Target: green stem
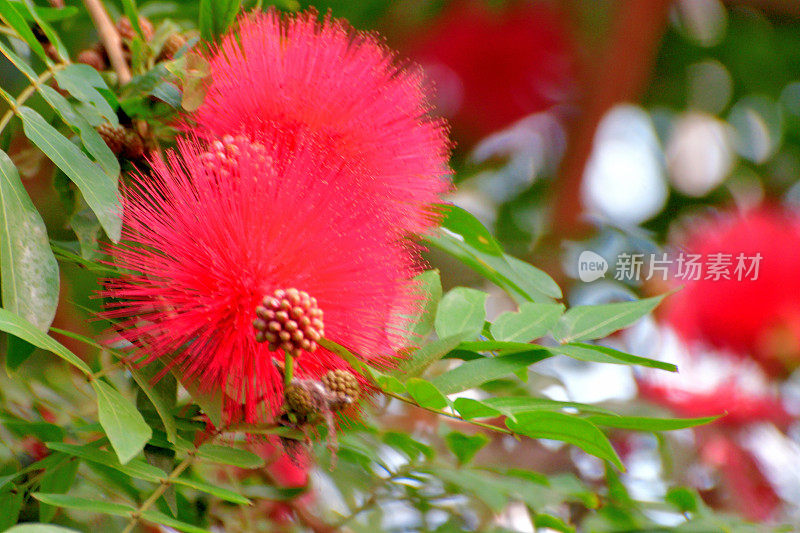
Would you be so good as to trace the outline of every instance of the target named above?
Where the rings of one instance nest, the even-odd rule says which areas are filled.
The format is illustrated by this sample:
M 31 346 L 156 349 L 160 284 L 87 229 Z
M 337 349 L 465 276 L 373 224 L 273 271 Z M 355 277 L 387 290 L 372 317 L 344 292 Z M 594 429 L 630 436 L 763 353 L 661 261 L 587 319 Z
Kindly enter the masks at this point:
M 292 382 L 293 376 L 293 356 L 287 351 L 285 352 L 284 369 L 284 388 L 288 388 Z

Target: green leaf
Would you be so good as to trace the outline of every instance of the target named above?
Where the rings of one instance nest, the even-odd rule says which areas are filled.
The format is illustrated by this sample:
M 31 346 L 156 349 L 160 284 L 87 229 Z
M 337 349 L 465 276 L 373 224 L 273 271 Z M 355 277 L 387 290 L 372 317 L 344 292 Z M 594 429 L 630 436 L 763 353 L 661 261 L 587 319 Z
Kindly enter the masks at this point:
M 491 333 L 496 340 L 501 341 L 528 342 L 544 336 L 554 327 L 564 310 L 564 306 L 560 304 L 525 302 L 520 305 L 517 313 L 507 312 L 500 315 L 491 326 Z
M 47 443 L 48 448 L 58 452 L 81 458 L 87 461 L 105 466 L 126 475 L 134 478 L 157 483 L 164 477 L 163 471 L 139 459 L 133 459 L 125 464 L 120 463 L 116 455 L 110 452 L 98 449 L 94 446 L 90 445 L 81 446 L 63 443 Z
M 200 11 L 199 26 L 203 40 L 212 41 L 218 36 L 225 33 L 229 27 L 234 21 L 241 5 L 241 0 L 200 0 Z
M 432 380 L 433 385 L 444 394 L 448 395 L 477 387 L 486 382 L 500 378 L 523 369 L 549 356 L 547 352 L 539 350 L 533 350 L 529 352 L 518 353 L 489 358 L 485 358 L 464 362 L 459 366 L 439 376 Z
M 119 459 L 120 463 L 124 464 L 128 462 L 141 452 L 145 445 L 152 435 L 152 431 L 139 412 L 131 402 L 110 385 L 101 380 L 93 380 L 92 385 L 97 395 L 99 420 L 109 439 Z
M 26 44 L 49 66 L 53 63 L 47 56 L 42 45 L 35 36 L 30 28 L 28 23 L 20 12 L 25 11 L 24 7 L 19 10 L 10 2 L 6 1 L 0 1 L 0 17 L 9 27 L 13 28 Z
M 173 481 L 175 484 L 184 486 L 213 495 L 221 499 L 235 504 L 248 505 L 252 503 L 249 499 L 235 492 L 216 485 L 211 484 L 201 480 L 185 477 L 179 477 Z
M 418 376 L 422 374 L 430 365 L 439 360 L 445 355 L 459 345 L 462 339 L 461 335 L 456 335 L 427 343 L 421 347 L 411 352 L 407 360 L 402 363 L 399 368 L 392 372 L 392 375 L 400 378 Z
M 543 528 L 561 532 L 564 533 L 575 533 L 576 529 L 565 522 L 559 517 L 547 514 L 536 514 L 533 521 L 536 528 Z
M 230 465 L 248 469 L 259 468 L 264 465 L 264 460 L 256 454 L 242 449 L 211 444 L 202 444 L 198 451 L 198 456 L 205 459 L 218 463 Z
M 486 315 L 485 308 L 485 302 L 488 295 L 484 291 L 463 287 L 456 287 L 448 292 L 439 303 L 435 319 L 435 330 L 440 339 L 458 335 L 463 339 L 476 337 L 482 330 Z
M 636 417 L 619 416 L 593 415 L 586 418 L 595 425 L 624 429 L 656 432 L 677 430 L 689 428 L 710 423 L 718 419 L 720 416 L 713 416 L 698 418 L 688 418 L 684 419 L 666 418 Z
M 541 301 L 550 298 L 558 299 L 562 298 L 562 292 L 559 286 L 548 274 L 528 263 L 508 254 L 504 254 L 504 258 L 511 267 L 514 274 L 509 276 L 512 281 L 519 286 L 530 299 L 536 301 Z
M 90 499 L 66 495 L 41 493 L 33 493 L 32 496 L 38 500 L 54 506 L 101 513 L 124 517 L 129 517 L 136 509 L 128 505 L 94 499 Z M 168 526 L 189 533 L 209 533 L 209 531 L 172 518 L 156 511 L 149 510 L 141 514 L 143 519 Z
M 439 410 L 447 407 L 449 403 L 446 397 L 430 382 L 417 378 L 411 378 L 405 382 L 407 390 L 410 395 L 420 406 Z
M 438 270 L 429 270 L 413 278 L 418 285 L 418 291 L 425 303 L 423 310 L 410 326 L 409 330 L 414 336 L 423 337 L 429 334 L 433 329 L 436 312 L 439 302 L 442 296 L 442 289 L 440 277 Z
M 632 301 L 590 306 L 577 306 L 570 309 L 564 314 L 555 331 L 556 338 L 562 343 L 603 338 L 616 331 L 625 328 L 654 309 L 666 295 L 662 295 L 655 297 Z
M 81 533 L 77 530 L 71 529 L 60 526 L 46 524 L 28 523 L 17 525 L 4 531 L 6 533 Z
M 18 315 L 4 309 L 0 309 L 0 331 L 4 331 L 30 343 L 37 347 L 52 352 L 79 369 L 87 375 L 91 374 L 89 367 L 79 358 L 69 350 L 54 339 L 43 333 L 32 324 Z
M 560 288 L 543 272 L 514 258 L 503 253 L 502 249 L 489 232 L 476 218 L 466 211 L 453 205 L 444 205 L 440 207 L 445 215 L 441 228 L 435 234 L 424 237 L 430 244 L 452 255 L 503 289 L 517 301 L 551 301 L 550 295 L 560 294 Z
M 673 364 L 629 354 L 604 346 L 592 344 L 578 343 L 572 343 L 545 348 L 556 354 L 561 354 L 579 360 L 592 362 L 631 365 L 635 365 L 665 370 L 673 372 L 677 372 L 677 367 Z
M 482 418 L 503 415 L 513 419 L 520 413 L 545 410 L 558 411 L 565 409 L 575 409 L 585 412 L 603 414 L 610 418 L 617 417 L 614 413 L 606 409 L 592 405 L 575 402 L 558 401 L 545 398 L 536 398 L 525 396 L 504 396 L 487 398 L 480 401 L 466 398 L 459 398 L 454 401 L 454 408 L 465 418 Z
M 625 469 L 605 434 L 589 421 L 566 414 L 546 411 L 519 413 L 515 420 L 507 419 L 506 424 L 509 429 L 532 438 L 538 438 L 556 440 L 569 443 L 577 446 L 590 454 L 610 462 L 620 469 Z
M 2 279 L 2 298 L 3 308 L 22 317 L 42 332 L 46 332 L 54 318 L 59 296 L 59 274 L 57 262 L 50 246 L 44 222 L 24 188 L 14 164 L 4 151 L 0 151 L 0 233 L 0 275 Z
M 18 109 L 26 136 L 56 164 L 78 187 L 89 205 L 97 216 L 107 234 L 112 241 L 118 241 L 121 233 L 121 209 L 116 177 L 112 178 L 103 172 L 100 167 L 90 161 L 78 148 L 51 126 L 38 113 L 27 107 L 23 106 Z
M 69 458 L 57 467 L 45 470 L 45 471 L 40 483 L 40 490 L 44 492 L 62 494 L 68 491 L 75 479 L 80 462 L 79 460 Z M 39 520 L 42 522 L 50 522 L 55 515 L 57 509 L 40 501 L 39 510 Z
M 56 110 L 63 121 L 77 132 L 85 148 L 109 177 L 116 179 L 120 172 L 119 161 L 98 133 L 81 112 L 76 111 L 72 105 L 64 97 L 51 87 L 43 85 L 38 89 L 47 102 Z
M 32 0 L 24 0 L 23 2 L 17 4 L 29 14 L 45 35 L 48 41 L 52 44 L 61 60 L 68 61 L 69 57 L 69 53 L 60 38 L 57 32 L 41 17 L 36 9 Z
M 126 16 L 130 22 L 132 27 L 141 40 L 146 40 L 139 20 L 139 12 L 135 0 L 122 0 L 123 9 Z
M 55 72 L 55 76 L 60 88 L 67 91 L 75 98 L 92 106 L 114 126 L 119 124 L 116 112 L 111 107 L 103 95 L 99 92 L 97 88 L 108 90 L 106 83 L 97 71 L 89 65 L 77 63 L 73 63 L 61 70 Z
M 445 436 L 445 440 L 449 448 L 457 458 L 461 465 L 469 463 L 472 459 L 490 440 L 486 435 L 479 433 L 472 435 L 468 435 L 458 432 L 450 432 Z
M 155 409 L 163 423 L 169 441 L 173 443 L 178 439 L 176 424 L 171 409 L 175 404 L 176 392 L 176 379 L 170 374 L 164 377 L 154 386 L 150 384 L 163 367 L 155 362 L 141 367 L 133 365 L 128 367 L 134 379 Z M 171 382 L 173 387 L 167 386 Z
M 0 531 L 5 531 L 12 526 L 17 523 L 25 495 L 25 490 L 18 489 L 13 492 L 8 491 L 0 494 L 0 508 L 3 512 L 0 512 Z
M 128 505 L 105 501 L 97 499 L 90 499 L 61 494 L 51 494 L 38 492 L 31 495 L 41 502 L 57 507 L 62 507 L 81 510 L 126 517 L 135 509 Z
M 195 382 L 184 379 L 182 375 L 172 366 L 170 371 L 187 391 L 195 402 L 201 407 L 213 425 L 217 428 L 222 427 L 222 418 L 223 396 L 222 391 L 203 391 Z

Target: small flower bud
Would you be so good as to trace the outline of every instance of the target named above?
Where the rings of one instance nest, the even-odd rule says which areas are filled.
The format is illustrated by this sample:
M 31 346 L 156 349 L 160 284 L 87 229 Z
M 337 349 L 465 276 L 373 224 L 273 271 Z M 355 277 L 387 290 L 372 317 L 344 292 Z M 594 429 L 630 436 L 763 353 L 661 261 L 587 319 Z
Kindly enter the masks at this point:
M 360 395 L 360 386 L 356 377 L 349 371 L 342 369 L 328 371 L 321 380 L 325 387 L 333 397 L 329 407 L 334 410 L 339 410 L 357 401 Z
M 275 291 L 272 295 L 265 296 L 255 311 L 257 317 L 253 322 L 257 342 L 269 342 L 270 350 L 282 349 L 296 358 L 303 351 L 312 352 L 317 348 L 317 343 L 324 335 L 323 311 L 317 306 L 317 300 L 304 291 L 293 288 L 284 290 L 280 289 Z
M 97 127 L 97 131 L 109 148 L 115 155 L 119 155 L 123 150 L 125 143 L 126 131 L 124 127 L 120 125 L 113 125 L 109 123 L 104 123 Z

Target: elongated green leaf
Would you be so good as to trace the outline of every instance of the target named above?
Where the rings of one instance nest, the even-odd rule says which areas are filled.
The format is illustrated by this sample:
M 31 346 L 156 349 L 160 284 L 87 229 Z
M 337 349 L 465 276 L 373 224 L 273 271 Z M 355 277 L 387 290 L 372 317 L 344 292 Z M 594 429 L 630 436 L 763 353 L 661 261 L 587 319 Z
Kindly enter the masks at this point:
M 530 352 L 518 353 L 489 358 L 485 358 L 464 362 L 459 366 L 433 379 L 432 383 L 438 390 L 447 395 L 477 387 L 486 382 L 503 377 L 526 368 L 530 365 L 550 356 L 546 351 L 530 351 Z
M 59 114 L 64 123 L 76 130 L 85 148 L 101 167 L 108 177 L 116 179 L 120 172 L 119 161 L 95 129 L 82 114 L 78 113 L 68 101 L 52 87 L 41 85 L 38 90 L 47 101 Z
M 171 409 L 175 402 L 175 390 L 168 390 L 164 387 L 158 387 L 165 384 L 172 379 L 173 388 L 176 386 L 174 378 L 171 374 L 162 378 L 160 383 L 155 386 L 151 385 L 152 381 L 161 369 L 162 365 L 153 363 L 140 368 L 130 367 L 131 375 L 144 393 L 157 412 L 164 425 L 165 432 L 169 441 L 174 443 L 178 437 L 175 420 L 172 414 Z
M 0 52 L 19 70 L 32 82 L 38 78 L 36 73 L 28 64 L 28 63 L 2 42 L 0 42 Z
M 258 468 L 264 465 L 264 460 L 260 457 L 246 450 L 235 448 L 210 444 L 203 444 L 198 451 L 198 456 L 205 459 L 215 462 L 250 469 Z
M 212 41 L 218 36 L 226 32 L 229 26 L 233 23 L 241 5 L 241 0 L 200 0 L 200 12 L 199 25 L 203 40 Z
M 45 470 L 39 486 L 42 492 L 62 494 L 68 491 L 74 481 L 80 462 L 78 459 L 68 459 L 56 468 Z M 56 513 L 56 508 L 40 501 L 39 510 L 39 520 L 42 522 L 50 522 Z
M 118 125 L 117 115 L 103 95 L 98 92 L 98 88 L 107 90 L 108 88 L 103 79 L 93 67 L 85 64 L 73 63 L 55 73 L 55 77 L 60 87 L 68 92 L 75 98 L 96 108 L 101 115 L 113 125 Z
M 40 331 L 37 327 L 18 315 L 4 309 L 0 309 L 0 331 L 4 331 L 40 348 L 52 352 L 79 369 L 87 375 L 91 374 L 91 370 L 83 361 L 53 338 Z
M 79 9 L 74 6 L 64 6 L 59 8 L 34 6 L 36 12 L 40 19 L 49 22 L 54 22 L 73 17 L 79 13 Z M 33 22 L 34 18 L 27 12 L 21 14 L 27 20 Z
M 527 342 L 544 336 L 554 327 L 564 310 L 564 306 L 560 304 L 525 302 L 519 306 L 519 311 L 515 313 L 507 312 L 499 316 L 491 326 L 492 336 L 499 341 Z
M 720 416 L 714 416 L 698 418 L 679 419 L 671 418 L 663 418 L 616 416 L 610 416 L 597 414 L 586 418 L 595 425 L 624 429 L 656 432 L 677 430 L 689 428 L 710 423 L 718 419 Z
M 533 301 L 545 301 L 549 298 L 560 299 L 562 296 L 562 292 L 559 286 L 548 274 L 528 263 L 508 254 L 504 254 L 504 258 L 511 267 L 512 273 L 508 275 L 512 281 L 521 288 L 524 293 Z
M 629 354 L 607 347 L 598 345 L 581 343 L 574 343 L 545 348 L 556 354 L 562 354 L 572 358 L 584 361 L 616 364 L 635 365 L 665 370 L 673 372 L 677 372 L 677 367 L 673 364 Z
M 49 524 L 28 523 L 17 525 L 4 531 L 7 533 L 81 533 L 77 530 L 71 529 L 60 526 L 51 525 Z
M 442 289 L 440 277 L 438 270 L 429 270 L 413 278 L 418 284 L 418 290 L 425 303 L 423 310 L 410 327 L 409 331 L 417 337 L 423 337 L 429 334 L 433 329 L 436 312 L 439 302 L 442 296 Z
M 5 531 L 12 526 L 17 523 L 22 506 L 25 494 L 24 490 L 17 490 L 14 492 L 6 491 L 0 495 L 0 531 Z
M 235 504 L 248 505 L 252 503 L 249 499 L 235 492 L 216 485 L 211 484 L 201 480 L 184 477 L 180 477 L 174 480 L 175 484 L 184 486 L 213 495 L 221 499 Z
M 607 409 L 593 405 L 574 402 L 557 401 L 545 398 L 537 398 L 525 396 L 508 396 L 506 397 L 494 397 L 481 400 L 475 400 L 467 398 L 459 398 L 454 401 L 454 408 L 465 418 L 475 418 L 492 417 L 503 415 L 513 419 L 520 413 L 544 410 L 559 411 L 566 409 L 574 409 L 589 413 L 594 413 L 606 415 L 610 419 L 618 416 Z
M 46 333 L 55 315 L 59 293 L 59 274 L 57 262 L 50 246 L 44 223 L 23 186 L 14 164 L 4 151 L 0 151 L 0 275 L 2 279 L 2 298 L 3 308 L 17 314 Z
M 99 420 L 109 439 L 119 459 L 120 463 L 125 464 L 141 452 L 145 445 L 152 435 L 152 431 L 139 412 L 131 402 L 110 385 L 101 380 L 93 380 L 92 385 L 97 395 Z
M 50 26 L 48 22 L 44 20 L 36 9 L 32 0 L 23 0 L 23 2 L 15 4 L 19 11 L 27 10 L 27 14 L 33 19 L 45 35 L 47 39 L 57 52 L 58 57 L 65 61 L 69 60 L 69 55 L 68 51 L 61 40 L 57 32 Z
M 112 241 L 118 241 L 121 233 L 121 207 L 116 178 L 112 178 L 103 172 L 100 167 L 90 161 L 78 148 L 51 126 L 38 113 L 27 107 L 23 106 L 18 109 L 26 136 L 56 164 L 78 187 L 89 205 L 97 216 L 107 234 Z
M 438 232 L 425 238 L 432 245 L 454 256 L 502 288 L 518 302 L 529 301 L 551 301 L 551 295 L 557 294 L 560 298 L 560 289 L 547 275 L 537 269 L 503 253 L 502 249 L 489 232 L 476 218 L 466 211 L 453 205 L 444 205 L 440 207 L 445 215 L 442 226 Z
M 577 306 L 568 310 L 563 316 L 555 331 L 558 340 L 563 343 L 603 338 L 616 331 L 625 328 L 654 309 L 666 295 L 628 302 L 622 302 L 592 306 Z
M 589 421 L 567 414 L 545 411 L 522 413 L 516 416 L 516 420 L 507 419 L 506 424 L 511 430 L 533 438 L 551 439 L 569 443 L 577 446 L 590 454 L 610 462 L 620 469 L 624 468 L 617 454 L 604 434 Z
M 136 510 L 128 505 L 94 499 L 85 498 L 67 495 L 42 493 L 32 493 L 33 497 L 40 501 L 54 506 L 95 512 L 124 517 L 128 517 Z M 156 511 L 149 510 L 141 514 L 142 518 L 149 521 L 169 526 L 188 533 L 209 533 L 208 530 L 174 519 Z
M 131 477 L 157 483 L 164 477 L 163 471 L 138 459 L 133 459 L 125 464 L 120 463 L 115 454 L 102 450 L 90 445 L 82 446 L 64 443 L 52 443 L 47 443 L 48 448 L 58 452 L 81 458 L 87 461 L 105 466 Z
M 397 369 L 390 374 L 401 379 L 418 376 L 424 372 L 430 365 L 439 360 L 445 355 L 459 345 L 462 338 L 460 334 L 441 339 L 428 343 L 416 350 L 412 351 L 407 360 Z
M 448 406 L 449 403 L 447 399 L 434 385 L 427 381 L 417 378 L 410 378 L 405 384 L 408 392 L 415 401 L 421 406 L 433 409 L 442 409 Z
M 435 319 L 435 330 L 440 339 L 458 335 L 463 339 L 475 338 L 482 330 L 486 315 L 485 308 L 485 302 L 488 295 L 484 291 L 463 287 L 456 287 L 448 292 L 439 303 Z
M 136 509 L 128 505 L 96 499 L 91 499 L 61 494 L 53 494 L 37 492 L 31 495 L 41 502 L 54 506 L 90 511 L 119 516 L 130 516 L 128 515 Z
M 133 29 L 141 39 L 146 40 L 139 20 L 139 12 L 135 0 L 122 0 L 123 9 L 126 16 L 130 22 Z
M 218 428 L 222 426 L 222 418 L 223 396 L 220 391 L 203 391 L 195 382 L 185 379 L 185 377 L 173 367 L 170 371 L 186 390 L 192 398 L 202 409 L 214 426 Z
M 4 1 L 0 1 L 0 18 L 10 27 L 14 29 L 17 33 L 34 52 L 48 65 L 52 65 L 52 61 L 47 56 L 42 45 L 35 36 L 30 28 L 28 23 L 20 12 L 26 10 L 20 6 L 20 8 L 15 7 L 11 2 Z

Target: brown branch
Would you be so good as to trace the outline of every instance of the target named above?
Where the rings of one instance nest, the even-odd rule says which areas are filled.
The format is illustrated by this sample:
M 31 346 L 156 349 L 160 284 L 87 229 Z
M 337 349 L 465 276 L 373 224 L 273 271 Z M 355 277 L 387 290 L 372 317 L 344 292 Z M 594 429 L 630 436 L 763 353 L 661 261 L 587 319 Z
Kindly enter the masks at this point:
M 570 134 L 570 141 L 554 191 L 554 208 L 552 218 L 553 238 L 557 240 L 578 237 L 586 230 L 581 219 L 583 208 L 581 199 L 583 174 L 592 150 L 595 133 L 600 122 L 609 109 L 620 103 L 637 100 L 646 85 L 661 36 L 666 26 L 671 0 L 638 0 L 617 3 L 617 10 L 606 48 L 599 58 L 588 63 L 595 69 L 587 74 L 584 86 L 585 99 L 580 113 L 574 120 Z
M 101 0 L 84 0 L 84 3 L 97 29 L 100 38 L 105 48 L 111 64 L 117 75 L 120 86 L 127 84 L 131 79 L 131 75 L 130 70 L 124 56 L 121 38 L 114 24 L 110 18 Z

